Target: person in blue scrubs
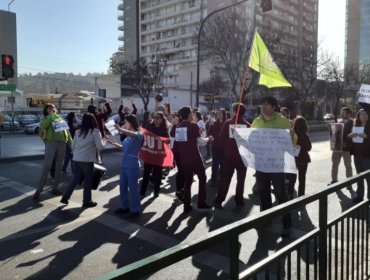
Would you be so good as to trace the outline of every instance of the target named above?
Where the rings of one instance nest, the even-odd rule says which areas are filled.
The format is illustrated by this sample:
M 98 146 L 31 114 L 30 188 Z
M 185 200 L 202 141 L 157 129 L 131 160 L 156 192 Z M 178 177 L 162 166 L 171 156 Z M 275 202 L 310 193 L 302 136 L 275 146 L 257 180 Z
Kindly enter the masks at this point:
M 124 128 L 121 128 L 117 123 L 115 127 L 120 133 L 128 136 L 122 141 L 122 145 L 109 138 L 108 142 L 117 147 L 122 148 L 123 153 L 120 170 L 120 190 L 121 208 L 115 211 L 115 214 L 128 214 L 127 217 L 138 217 L 140 214 L 140 202 L 141 198 L 139 192 L 139 187 L 138 183 L 139 175 L 140 161 L 138 156 L 144 140 L 144 136 L 140 129 L 139 123 L 135 115 L 126 115 L 124 121 Z

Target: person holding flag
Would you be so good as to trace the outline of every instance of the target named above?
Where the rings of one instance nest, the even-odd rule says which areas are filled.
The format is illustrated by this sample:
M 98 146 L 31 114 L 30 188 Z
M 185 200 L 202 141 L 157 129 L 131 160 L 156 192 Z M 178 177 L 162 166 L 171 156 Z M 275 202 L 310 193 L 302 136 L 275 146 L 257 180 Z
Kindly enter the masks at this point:
M 241 208 L 244 204 L 244 200 L 243 196 L 245 179 L 247 170 L 240 156 L 237 145 L 232 133 L 232 129 L 236 127 L 242 127 L 246 128 L 251 127 L 249 123 L 243 119 L 243 117 L 246 111 L 246 107 L 242 104 L 236 103 L 233 106 L 234 118 L 225 121 L 220 132 L 221 145 L 226 148 L 221 169 L 221 173 L 220 180 L 216 197 L 213 203 L 214 207 L 218 208 L 222 208 L 222 203 L 225 199 L 229 189 L 230 183 L 235 169 L 237 173 L 237 181 L 235 199 L 236 206 Z
M 264 85 L 268 88 L 283 87 L 292 87 L 291 83 L 286 79 L 277 65 L 258 32 L 255 31 L 248 64 L 249 67 L 260 74 L 259 81 L 259 85 Z M 289 200 L 285 184 L 285 173 L 267 173 L 256 170 L 256 182 L 260 193 L 261 207 L 261 211 L 268 209 L 272 207 L 271 188 L 271 183 L 274 187 L 276 196 L 279 203 L 283 203 Z M 282 116 L 278 111 L 279 110 L 277 99 L 271 96 L 269 96 L 262 99 L 260 103 L 261 115 L 254 120 L 252 124 L 252 128 L 263 128 L 286 129 L 291 129 L 291 125 L 288 119 Z M 282 220 L 283 224 L 283 229 L 282 236 L 288 236 L 291 225 L 291 218 L 290 213 L 284 215 Z

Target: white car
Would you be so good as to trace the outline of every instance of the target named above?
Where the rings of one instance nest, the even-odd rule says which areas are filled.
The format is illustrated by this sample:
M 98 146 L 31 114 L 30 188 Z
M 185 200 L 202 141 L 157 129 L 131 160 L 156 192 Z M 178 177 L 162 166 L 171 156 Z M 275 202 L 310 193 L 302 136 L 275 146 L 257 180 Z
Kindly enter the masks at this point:
M 35 123 L 27 125 L 24 128 L 24 133 L 29 134 L 39 134 L 40 128 L 40 123 Z

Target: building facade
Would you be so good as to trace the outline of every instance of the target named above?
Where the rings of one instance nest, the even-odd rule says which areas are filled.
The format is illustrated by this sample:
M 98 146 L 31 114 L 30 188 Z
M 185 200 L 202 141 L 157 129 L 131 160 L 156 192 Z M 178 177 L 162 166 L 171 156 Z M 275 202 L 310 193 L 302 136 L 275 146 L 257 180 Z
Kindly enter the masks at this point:
M 118 16 L 123 23 L 123 34 L 120 38 L 124 41 L 122 49 L 124 57 L 129 59 L 138 47 L 140 57 L 164 59 L 168 62 L 163 82 L 170 92 L 186 92 L 191 95 L 190 100 L 194 100 L 190 89 L 196 90 L 196 70 L 197 48 L 194 36 L 198 29 L 200 23 L 210 12 L 227 5 L 238 1 L 235 0 L 143 0 L 137 1 L 123 0 L 118 9 L 123 12 L 123 16 Z M 239 7 L 245 15 L 246 20 L 252 25 L 261 26 L 268 24 L 272 29 L 284 33 L 284 44 L 289 45 L 299 51 L 308 43 L 317 49 L 318 9 L 318 0 L 273 0 L 273 10 L 263 15 L 260 6 L 260 0 L 250 0 Z M 201 81 L 209 78 L 213 66 L 203 61 L 201 67 Z M 134 1 L 138 3 L 139 25 L 132 26 L 134 13 L 132 9 Z M 133 42 L 137 42 L 134 47 Z
M 346 26 L 345 49 L 345 65 L 349 67 L 353 67 L 358 68 L 362 65 L 370 63 L 370 0 L 347 0 L 346 11 Z

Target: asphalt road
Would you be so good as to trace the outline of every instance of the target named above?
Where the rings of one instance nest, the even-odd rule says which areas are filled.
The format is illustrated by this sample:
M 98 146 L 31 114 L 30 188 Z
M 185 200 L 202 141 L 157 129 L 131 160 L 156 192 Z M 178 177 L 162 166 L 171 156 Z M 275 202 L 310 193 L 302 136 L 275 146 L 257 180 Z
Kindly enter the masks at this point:
M 90 279 L 129 264 L 187 240 L 194 240 L 215 229 L 259 212 L 259 197 L 252 194 L 252 187 L 254 183 L 253 170 L 248 170 L 245 188 L 245 207 L 241 209 L 236 208 L 233 200 L 235 180 L 235 175 L 224 208 L 205 211 L 195 209 L 188 215 L 183 214 L 182 205 L 177 202 L 174 195 L 174 169 L 163 183 L 160 195 L 154 200 L 151 193 L 142 200 L 143 213 L 139 218 L 132 220 L 114 215 L 114 210 L 119 207 L 119 167 L 121 154 L 118 150 L 103 154 L 103 162 L 109 171 L 98 190 L 93 192 L 93 199 L 98 202 L 97 208 L 81 209 L 82 189 L 76 189 L 67 207 L 59 203 L 60 197 L 52 197 L 48 191 L 43 192 L 41 202 L 35 202 L 30 198 L 38 182 L 43 160 L 22 158 L 16 161 L 1 160 L 0 165 L 0 279 Z M 281 224 L 277 220 L 263 233 L 252 230 L 240 236 L 241 249 L 240 258 L 240 268 L 244 269 L 289 242 L 301 236 L 318 224 L 318 203 L 307 205 L 306 211 L 293 215 L 293 230 L 290 238 L 282 239 L 280 234 Z M 223 243 L 203 253 L 196 255 L 151 276 L 146 279 L 228 279 L 228 243 Z M 326 133 L 315 133 L 310 136 L 314 142 L 311 154 L 312 162 L 308 167 L 306 194 L 313 194 L 324 188 L 330 180 L 331 156 Z M 345 189 L 340 197 L 333 195 L 329 198 L 329 221 L 350 206 L 352 192 Z M 25 149 L 34 149 L 30 143 L 38 140 L 33 136 L 19 135 L 9 141 L 10 145 L 25 145 Z M 217 188 L 207 185 L 207 199 L 210 204 L 215 194 Z M 196 203 L 197 182 L 193 183 L 193 202 Z M 66 185 L 71 178 L 71 174 L 65 174 L 63 180 Z M 344 179 L 344 166 L 340 165 L 340 179 Z M 210 167 L 206 176 L 210 178 Z M 148 191 L 153 191 L 149 186 Z

